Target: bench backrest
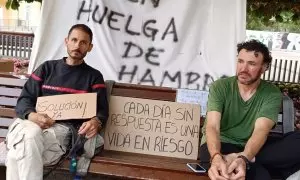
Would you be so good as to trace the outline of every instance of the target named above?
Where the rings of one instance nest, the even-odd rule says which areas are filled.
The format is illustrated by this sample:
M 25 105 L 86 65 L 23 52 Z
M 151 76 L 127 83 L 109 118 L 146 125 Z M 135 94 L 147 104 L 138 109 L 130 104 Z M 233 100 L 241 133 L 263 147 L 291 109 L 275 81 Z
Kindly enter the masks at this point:
M 0 138 L 6 136 L 8 126 L 13 122 L 13 120 L 16 116 L 14 108 L 23 86 L 25 84 L 26 80 L 7 74 L 0 73 Z M 127 97 L 142 98 L 147 99 L 168 101 L 175 102 L 176 98 L 176 89 L 164 87 L 156 87 L 143 85 L 139 85 L 123 83 L 110 83 L 109 94 L 111 95 Z M 274 134 L 279 134 L 286 133 L 294 130 L 294 109 L 293 102 L 288 96 L 284 96 L 281 110 L 279 116 L 279 122 L 275 129 L 271 132 Z M 204 124 L 202 120 L 201 125 Z
M 295 113 L 293 100 L 289 97 L 285 95 L 283 95 L 281 109 L 278 117 L 278 121 L 277 126 L 273 129 L 271 130 L 271 134 L 275 135 L 277 134 L 281 135 L 289 132 L 294 131 L 294 129 Z
M 7 128 L 13 121 L 13 120 L 16 116 L 15 110 L 14 109 L 16 105 L 18 97 L 19 97 L 26 80 L 20 79 L 11 75 L 7 74 L 1 74 L 0 77 L 0 137 L 5 137 L 5 136 L 7 132 Z

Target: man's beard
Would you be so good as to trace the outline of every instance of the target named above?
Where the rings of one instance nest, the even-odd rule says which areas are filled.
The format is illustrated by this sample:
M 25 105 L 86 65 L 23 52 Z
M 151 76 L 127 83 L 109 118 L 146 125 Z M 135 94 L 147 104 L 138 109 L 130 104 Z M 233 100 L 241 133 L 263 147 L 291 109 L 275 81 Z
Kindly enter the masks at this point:
M 261 73 L 259 73 L 253 78 L 251 78 L 247 81 L 239 80 L 239 75 L 242 74 L 247 74 L 248 77 L 252 77 L 247 73 L 239 73 L 238 76 L 238 81 L 242 84 L 246 85 L 250 85 L 256 82 L 260 79 L 261 75 Z
M 74 50 L 72 51 L 68 51 L 69 56 L 73 59 L 77 60 L 81 60 L 85 57 L 87 53 L 83 53 L 78 50 Z M 75 51 L 77 54 L 80 54 L 75 56 L 71 54 L 74 53 Z

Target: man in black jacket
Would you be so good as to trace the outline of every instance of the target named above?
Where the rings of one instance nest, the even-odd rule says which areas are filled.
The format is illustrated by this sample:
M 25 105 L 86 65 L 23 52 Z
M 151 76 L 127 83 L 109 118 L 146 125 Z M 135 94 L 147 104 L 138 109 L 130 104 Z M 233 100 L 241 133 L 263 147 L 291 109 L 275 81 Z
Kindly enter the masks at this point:
M 95 138 L 99 130 L 105 123 L 108 117 L 108 106 L 103 76 L 99 71 L 87 65 L 83 59 L 92 48 L 92 32 L 90 28 L 83 24 L 78 24 L 71 27 L 69 31 L 68 36 L 65 40 L 65 44 L 67 48 L 68 56 L 59 60 L 55 60 L 47 61 L 37 68 L 27 81 L 17 102 L 16 111 L 19 118 L 11 125 L 7 139 L 8 154 L 7 159 L 7 180 L 14 180 L 21 179 L 32 180 L 36 179 L 39 180 L 43 179 L 43 165 L 48 165 L 55 164 L 65 152 L 69 139 L 60 139 L 60 135 L 67 133 L 66 129 L 46 114 L 37 113 L 35 109 L 37 98 L 41 96 L 47 96 L 63 94 L 85 93 L 92 92 L 97 93 L 97 115 L 93 118 L 84 120 L 68 121 L 75 129 L 78 129 L 78 134 L 82 135 L 89 139 Z M 58 153 L 60 149 L 62 153 Z

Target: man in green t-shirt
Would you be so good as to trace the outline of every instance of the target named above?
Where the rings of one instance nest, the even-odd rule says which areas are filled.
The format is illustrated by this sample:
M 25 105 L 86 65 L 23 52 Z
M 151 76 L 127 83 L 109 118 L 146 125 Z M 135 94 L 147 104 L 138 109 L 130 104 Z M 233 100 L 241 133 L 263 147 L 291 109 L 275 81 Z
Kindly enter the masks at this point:
M 281 93 L 277 87 L 272 84 L 260 79 L 261 75 L 269 68 L 272 58 L 268 49 L 265 45 L 255 40 L 251 40 L 237 45 L 238 54 L 237 59 L 236 76 L 231 77 L 218 80 L 211 85 L 209 94 L 207 112 L 207 118 L 203 130 L 203 136 L 201 141 L 200 154 L 200 161 L 211 161 L 211 166 L 208 172 L 209 177 L 213 180 L 228 180 L 226 179 L 239 180 L 245 179 L 254 180 L 272 180 L 266 166 L 271 165 L 276 168 L 291 168 L 300 163 L 300 150 L 291 152 L 283 156 L 280 152 L 287 144 L 291 148 L 292 140 L 300 138 L 299 133 L 293 133 L 280 141 L 272 144 L 268 147 L 266 142 L 269 131 L 273 128 L 277 121 L 282 97 Z M 290 158 L 298 155 L 299 157 L 290 162 Z

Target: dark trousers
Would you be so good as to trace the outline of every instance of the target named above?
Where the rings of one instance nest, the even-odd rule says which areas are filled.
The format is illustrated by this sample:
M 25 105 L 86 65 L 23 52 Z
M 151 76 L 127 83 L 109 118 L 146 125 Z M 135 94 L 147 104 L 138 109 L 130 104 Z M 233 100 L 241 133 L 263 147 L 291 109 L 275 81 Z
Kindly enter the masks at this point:
M 246 180 L 272 180 L 271 176 L 269 172 L 275 172 L 283 178 L 286 179 L 290 175 L 299 170 L 300 170 L 300 134 L 299 130 L 294 132 L 288 133 L 283 137 L 279 139 L 275 139 L 270 137 L 257 155 L 255 163 L 251 163 L 250 168 L 246 174 Z M 221 153 L 225 155 L 232 153 L 237 153 L 243 151 L 243 147 L 238 146 L 233 144 L 225 143 L 221 143 Z M 207 144 L 203 144 L 200 148 L 200 154 L 199 158 L 201 162 L 209 162 L 210 158 L 210 155 L 207 148 Z

